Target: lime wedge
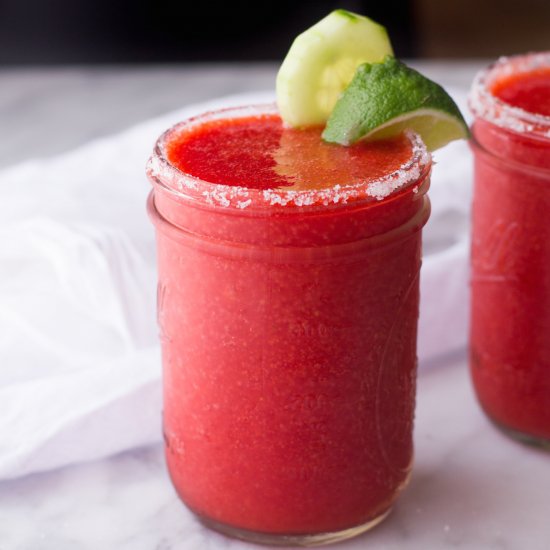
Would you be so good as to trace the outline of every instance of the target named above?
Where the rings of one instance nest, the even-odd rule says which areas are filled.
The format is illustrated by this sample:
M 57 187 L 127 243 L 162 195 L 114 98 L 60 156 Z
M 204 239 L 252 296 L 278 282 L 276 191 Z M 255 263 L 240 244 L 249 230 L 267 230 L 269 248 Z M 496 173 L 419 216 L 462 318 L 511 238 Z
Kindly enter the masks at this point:
M 324 141 L 349 145 L 361 139 L 380 139 L 397 134 L 406 129 L 412 129 L 419 134 L 430 151 L 435 150 L 456 139 L 467 138 L 469 134 L 468 127 L 456 104 L 443 88 L 393 57 L 387 56 L 383 63 L 365 64 L 358 67 L 354 77 L 337 102 L 328 120 L 323 136 Z
M 385 28 L 366 17 L 341 9 L 332 12 L 316 24 L 298 36 L 294 41 L 277 75 L 276 87 L 278 108 L 284 123 L 292 127 L 302 127 L 324 125 L 339 96 L 352 79 L 357 67 L 363 63 L 381 62 L 386 55 L 392 54 L 392 48 Z

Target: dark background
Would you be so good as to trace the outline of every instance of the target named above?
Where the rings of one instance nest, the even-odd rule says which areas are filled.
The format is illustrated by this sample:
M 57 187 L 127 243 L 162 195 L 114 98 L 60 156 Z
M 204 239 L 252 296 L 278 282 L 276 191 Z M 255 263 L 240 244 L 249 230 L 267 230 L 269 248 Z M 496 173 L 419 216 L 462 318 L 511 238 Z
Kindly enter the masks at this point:
M 401 57 L 449 58 L 456 57 L 492 57 L 525 51 L 550 49 L 550 0 L 399 0 L 299 1 L 280 0 L 273 2 L 228 1 L 219 3 L 202 0 L 187 1 L 161 0 L 0 0 L 0 65 L 15 65 L 221 61 L 281 60 L 296 35 L 335 8 L 344 8 L 368 15 L 388 28 L 397 55 Z

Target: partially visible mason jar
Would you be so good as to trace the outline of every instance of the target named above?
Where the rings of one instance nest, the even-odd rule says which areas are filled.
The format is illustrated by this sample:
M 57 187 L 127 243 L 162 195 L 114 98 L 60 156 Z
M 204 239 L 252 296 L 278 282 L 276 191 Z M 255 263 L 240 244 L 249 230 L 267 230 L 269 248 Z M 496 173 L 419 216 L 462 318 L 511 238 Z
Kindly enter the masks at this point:
M 470 106 L 475 117 L 472 144 L 475 160 L 475 184 L 473 205 L 470 361 L 472 378 L 480 404 L 491 420 L 508 434 L 526 442 L 550 447 L 550 116 L 522 108 L 502 99 L 517 94 L 521 105 L 528 106 L 533 111 L 544 108 L 533 87 L 546 85 L 546 110 L 550 91 L 550 51 L 501 59 L 477 76 L 470 95 Z

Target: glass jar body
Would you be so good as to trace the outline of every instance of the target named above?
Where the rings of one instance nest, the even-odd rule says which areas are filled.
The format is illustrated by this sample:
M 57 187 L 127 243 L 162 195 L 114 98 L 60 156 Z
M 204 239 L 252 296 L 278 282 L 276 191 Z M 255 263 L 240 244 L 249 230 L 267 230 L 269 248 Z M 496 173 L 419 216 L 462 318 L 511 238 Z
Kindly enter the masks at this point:
M 474 195 L 472 221 L 472 257 L 470 355 L 471 375 L 480 404 L 492 421 L 509 434 L 524 441 L 544 446 L 550 446 L 550 347 L 548 337 L 550 333 L 550 227 L 548 223 L 550 208 L 550 117 L 529 112 L 501 101 L 492 92 L 492 87 L 520 77 L 526 79 L 534 70 L 537 74 L 550 68 L 550 52 L 501 59 L 479 75 L 473 85 L 470 102 L 475 118 L 472 130 L 472 147 L 474 154 Z
M 478 398 L 485 411 L 494 422 L 512 435 L 530 442 L 542 444 L 550 442 L 550 347 L 548 339 L 550 332 L 550 229 L 548 222 L 550 207 L 550 170 L 541 165 L 541 160 L 550 163 L 550 140 L 535 139 L 513 133 L 482 120 L 473 126 L 475 166 L 475 183 L 472 222 L 472 261 L 470 354 L 471 374 Z
M 409 477 L 412 464 L 412 435 L 415 398 L 417 330 L 422 229 L 429 215 L 429 165 L 420 166 L 407 187 L 386 199 L 301 207 L 253 201 L 251 208 L 229 207 L 199 200 L 209 183 L 193 181 L 190 196 L 182 192 L 181 175 L 170 169 L 158 169 L 163 159 L 153 157 L 148 174 L 154 186 L 147 207 L 157 233 L 158 267 L 158 317 L 162 346 L 164 407 L 163 420 L 167 464 L 174 485 L 181 499 L 205 524 L 227 534 L 255 542 L 284 545 L 312 545 L 338 541 L 359 534 L 384 519 Z

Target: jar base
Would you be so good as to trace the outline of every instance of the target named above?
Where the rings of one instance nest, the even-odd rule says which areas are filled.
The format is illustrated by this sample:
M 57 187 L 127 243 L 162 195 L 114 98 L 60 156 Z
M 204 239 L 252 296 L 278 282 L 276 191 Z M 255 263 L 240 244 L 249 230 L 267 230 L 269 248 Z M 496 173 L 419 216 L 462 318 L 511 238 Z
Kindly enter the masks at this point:
M 207 527 L 230 537 L 253 543 L 274 546 L 287 546 L 310 547 L 321 546 L 343 541 L 360 535 L 373 528 L 384 520 L 391 513 L 391 508 L 377 517 L 367 522 L 360 525 L 339 531 L 322 533 L 310 535 L 305 534 L 291 535 L 256 532 L 231 526 L 199 515 L 197 515 L 198 519 Z
M 550 451 L 550 439 L 540 437 L 525 433 L 503 425 L 490 417 L 491 422 L 502 432 L 509 437 L 527 445 L 548 451 Z

